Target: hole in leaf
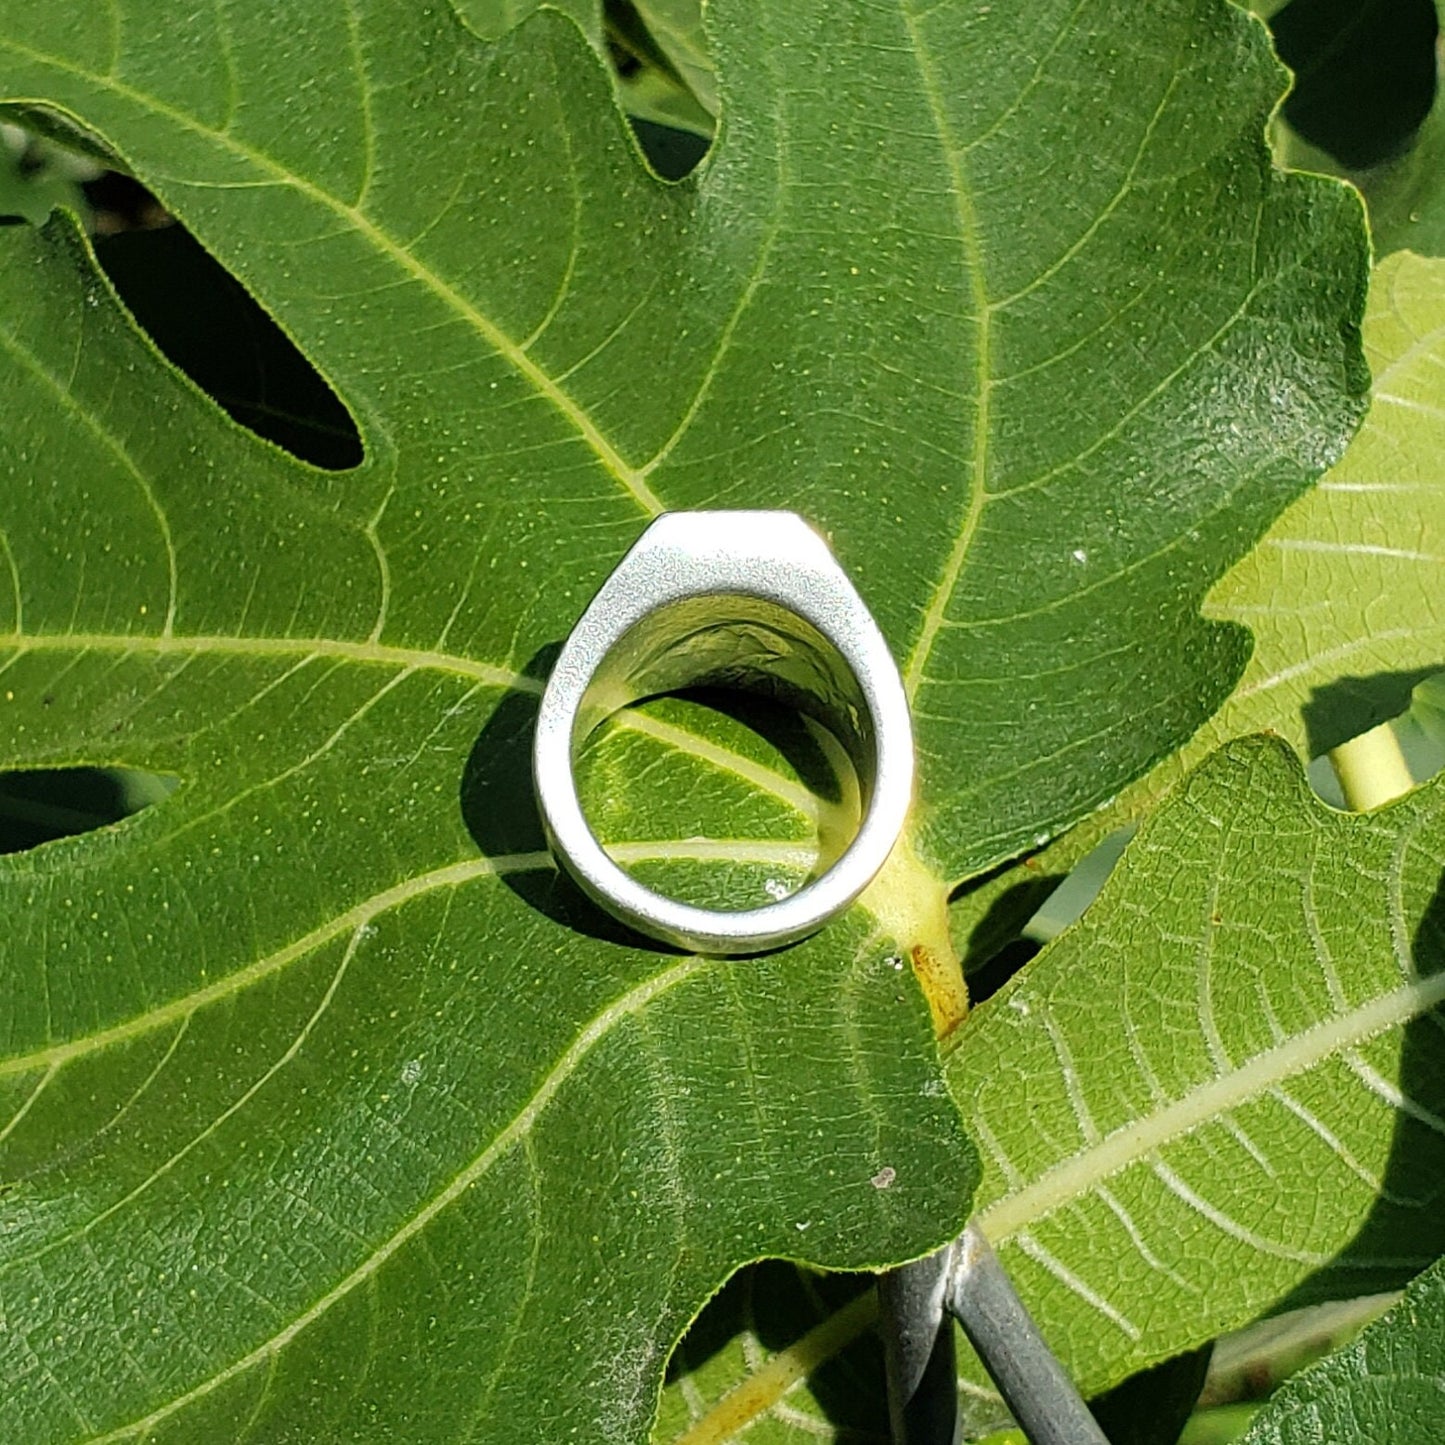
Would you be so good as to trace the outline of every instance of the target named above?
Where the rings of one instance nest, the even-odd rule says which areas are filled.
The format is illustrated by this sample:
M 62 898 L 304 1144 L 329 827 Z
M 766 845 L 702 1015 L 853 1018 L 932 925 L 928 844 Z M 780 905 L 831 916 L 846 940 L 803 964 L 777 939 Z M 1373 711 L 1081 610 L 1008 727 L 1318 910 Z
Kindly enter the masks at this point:
M 589 738 L 577 761 L 578 790 L 590 826 L 618 864 L 652 890 L 693 905 L 730 912 L 764 906 L 788 896 L 831 865 L 856 835 L 859 818 L 857 781 L 843 748 L 822 727 L 779 703 L 735 691 L 699 687 L 652 699 L 623 711 Z
M 243 426 L 306 462 L 328 470 L 346 470 L 360 464 L 364 454 L 355 423 L 335 392 L 257 302 L 184 228 L 176 224 L 159 224 L 144 200 L 148 193 L 100 191 L 101 181 L 89 189 L 103 215 L 136 217 L 135 226 L 95 238 L 97 259 L 129 309 L 163 354 Z
M 668 181 L 681 180 L 698 167 L 710 148 L 711 140 L 694 132 L 676 129 L 636 116 L 628 117 L 643 152 L 654 171 Z
M 1209 1368 L 1213 1347 L 1208 1343 L 1201 1348 L 1181 1354 L 1132 1375 L 1089 1402 L 1090 1409 L 1112 1445 L 1153 1445 L 1178 1440 L 1195 1408 Z
M 633 79 L 644 68 L 641 61 L 637 56 L 621 49 L 615 42 L 608 45 L 608 54 L 619 77 L 625 81 Z
M 1314 757 L 1307 765 L 1307 777 L 1314 792 L 1323 802 L 1340 811 L 1350 811 L 1329 754 Z
M 55 206 L 67 206 L 81 214 L 86 214 L 87 203 L 80 183 L 96 174 L 96 163 L 18 125 L 6 122 L 0 124 L 0 224 L 43 224 Z
M 1137 830 L 1133 824 L 1116 830 L 1103 839 L 1074 866 L 1023 927 L 1022 935 L 1041 944 L 1046 943 L 1079 918 L 1093 902 L 1114 870 L 1127 844 Z
M 993 996 L 1040 952 L 1043 945 L 1034 939 L 1018 937 L 989 954 L 981 964 L 966 971 L 970 1004 L 975 1007 Z
M 703 1430 L 697 1411 L 711 1424 L 740 1431 L 768 1416 L 787 1390 L 787 1404 L 795 1418 L 808 1422 L 800 1433 L 839 1440 L 880 1441 L 889 1438 L 882 1346 L 871 1326 L 871 1275 L 820 1272 L 779 1260 L 765 1260 L 736 1272 L 698 1315 L 670 1356 L 655 1439 L 673 1439 L 689 1429 Z M 757 1381 L 756 1364 L 744 1364 L 743 1342 L 769 1362 L 790 1351 L 802 1358 L 817 1350 L 823 1355 L 807 1369 L 803 1388 L 781 1383 L 775 1395 L 764 1384 L 740 1418 L 736 1400 L 718 1408 L 728 1391 L 747 1374 Z M 723 1428 L 716 1438 L 744 1438 Z M 819 1330 L 828 1332 L 828 1344 L 819 1346 Z
M 89 179 L 83 189 L 91 214 L 90 230 L 97 235 L 106 236 L 137 230 L 151 230 L 174 225 L 173 219 L 151 192 L 135 178 L 117 171 L 106 169 Z
M 1445 671 L 1439 671 L 1419 682 L 1413 689 L 1410 708 L 1395 724 L 1407 762 L 1417 781 L 1424 782 L 1445 769 Z
M 1344 694 L 1351 702 L 1359 697 L 1358 684 L 1384 684 L 1388 691 L 1369 690 L 1363 693 L 1367 707 L 1356 714 L 1355 726 L 1341 729 L 1346 736 L 1332 735 L 1331 750 L 1312 758 L 1306 771 L 1315 793 L 1331 807 L 1350 812 L 1333 749 L 1373 731 L 1382 724 L 1372 710 L 1382 705 L 1381 698 L 1393 699 L 1398 711 L 1384 719 L 1399 749 L 1399 757 L 1415 787 L 1425 783 L 1445 769 L 1445 672 L 1434 671 L 1423 674 L 1385 674 L 1373 679 L 1342 679 L 1351 689 Z M 1401 679 L 1414 680 L 1413 688 L 1403 695 L 1409 705 L 1399 708 Z M 1325 690 L 1317 690 L 1313 698 L 1318 701 Z M 1308 721 L 1311 704 L 1304 709 Z
M 675 48 L 670 54 L 666 35 L 655 34 L 631 0 L 604 0 L 603 13 L 606 50 L 616 78 L 620 99 L 642 150 L 653 170 L 666 180 L 680 180 L 696 168 L 710 148 L 715 121 L 708 105 L 694 92 L 695 74 L 691 82 L 684 72 L 688 62 L 678 60 Z M 685 42 L 684 49 L 690 54 L 700 42 L 700 34 Z M 694 54 L 692 64 L 701 71 L 706 70 L 707 61 Z
M 1049 872 L 1036 860 L 1029 859 L 1019 868 L 1019 860 L 1010 860 L 991 871 L 963 883 L 950 895 L 949 904 L 968 904 L 976 891 L 990 888 L 1004 875 L 1014 875 L 973 923 L 964 946 L 962 964 L 970 985 L 970 995 L 976 998 L 975 980 L 1001 952 L 1018 941 L 1024 925 L 1038 910 L 1067 875 Z M 994 982 L 991 991 L 1004 983 L 1014 970 L 1010 969 Z M 1028 956 L 1037 951 L 1037 945 L 1030 945 Z
M 1431 110 L 1436 94 L 1439 21 L 1432 0 L 1291 0 L 1269 20 L 1279 55 L 1295 74 L 1295 85 L 1282 110 L 1286 119 L 1303 138 L 1326 151 L 1347 167 L 1360 169 L 1377 164 L 1402 151 Z
M 32 129 L 0 124 L 0 216 L 42 225 L 54 206 L 66 205 L 80 213 L 93 234 L 97 259 L 136 321 L 165 356 L 242 425 L 300 459 L 327 470 L 349 470 L 364 459 L 360 436 L 349 412 L 321 375 L 250 295 L 164 208 L 154 195 L 133 177 L 98 166 L 84 140 L 41 110 L 24 115 Z
M 81 835 L 116 823 L 166 799 L 178 786 L 178 779 L 131 769 L 80 767 L 70 768 L 0 772 L 0 853 L 17 853 L 57 839 Z
M 1127 825 L 1106 836 L 1066 874 L 1038 873 L 1014 883 L 998 895 L 970 933 L 963 960 L 971 1001 L 976 1004 L 993 995 L 1031 960 L 1049 940 L 1078 919 L 1093 902 L 1112 873 L 1136 827 Z M 996 874 L 972 881 L 954 895 L 954 900 L 966 897 L 970 887 L 986 885 Z M 1018 865 L 1011 863 L 1003 867 L 1011 873 Z

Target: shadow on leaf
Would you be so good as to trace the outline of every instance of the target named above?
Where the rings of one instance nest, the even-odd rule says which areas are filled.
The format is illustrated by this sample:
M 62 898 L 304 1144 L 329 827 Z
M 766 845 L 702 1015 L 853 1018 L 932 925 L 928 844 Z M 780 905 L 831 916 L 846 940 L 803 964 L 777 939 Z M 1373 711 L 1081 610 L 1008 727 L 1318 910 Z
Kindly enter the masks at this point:
M 1000 891 L 973 927 L 963 948 L 962 961 L 965 974 L 970 980 L 970 993 L 977 1003 L 979 998 L 973 981 L 993 960 L 1018 939 L 1022 928 L 1064 881 L 1066 874 L 1040 870 Z M 1001 876 L 1017 868 L 1019 860 L 1011 859 L 990 872 L 969 880 L 954 891 L 949 900 L 952 904 L 975 890 L 986 888 Z M 1006 979 L 999 979 L 991 992 Z M 1024 868 L 1031 866 L 1026 858 Z
M 333 472 L 360 466 L 364 454 L 357 427 L 349 411 L 325 379 L 235 277 L 178 224 L 99 237 L 94 244 L 97 259 L 137 322 L 164 355 L 242 426 L 310 464 Z
M 1428 115 L 1435 98 L 1438 19 L 1432 0 L 1290 0 L 1269 22 L 1280 57 L 1295 73 L 1295 83 L 1283 106 L 1284 116 L 1303 136 L 1352 168 L 1376 165 L 1403 150 Z
M 874 1331 L 866 1327 L 818 1363 L 808 1359 L 810 1333 L 826 1322 L 835 1321 L 872 1289 L 871 1274 L 821 1274 L 782 1260 L 765 1260 L 736 1272 L 697 1317 L 669 1359 L 662 1408 L 652 1438 L 655 1445 L 687 1441 L 701 1421 L 724 1430 L 732 1422 L 727 1390 L 756 1367 L 749 1354 L 761 1350 L 771 1362 L 794 1360 L 806 1375 L 806 1392 L 789 1390 L 770 1407 L 806 1432 L 851 1445 L 886 1445 L 889 1433 L 882 1348 Z M 725 1438 L 715 1430 L 705 1438 Z
M 1325 686 L 1314 689 L 1302 712 L 1311 757 L 1319 757 L 1339 745 L 1404 712 L 1411 705 L 1413 688 L 1445 666 L 1443 662 L 1407 671 L 1386 672 L 1363 676 L 1344 676 Z
M 497 861 L 548 852 L 532 777 L 532 747 L 540 696 L 534 691 L 514 687 L 504 695 L 473 746 L 462 774 L 459 803 L 465 826 L 483 854 Z M 531 907 L 563 926 L 591 938 L 634 947 L 662 948 L 622 925 L 588 899 L 567 875 L 553 865 L 531 867 L 499 867 L 499 875 L 506 886 Z M 538 682 L 545 680 L 560 649 L 558 644 L 550 644 L 538 651 L 522 670 L 523 676 Z

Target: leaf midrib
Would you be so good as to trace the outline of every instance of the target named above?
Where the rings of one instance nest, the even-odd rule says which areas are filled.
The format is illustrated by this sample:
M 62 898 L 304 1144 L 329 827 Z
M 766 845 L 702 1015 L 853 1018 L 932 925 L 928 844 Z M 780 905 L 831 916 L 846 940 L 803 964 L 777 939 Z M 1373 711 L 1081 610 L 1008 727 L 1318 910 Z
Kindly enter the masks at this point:
M 479 878 L 555 869 L 551 853 L 537 851 L 467 859 L 419 874 L 364 899 L 290 943 L 210 983 L 109 1028 L 23 1054 L 0 1059 L 0 1078 L 62 1067 L 81 1057 L 184 1021 L 211 1004 L 230 998 L 340 937 L 365 926 L 383 914 L 437 890 L 458 887 Z M 817 850 L 805 841 L 712 837 L 708 838 L 631 840 L 607 845 L 607 851 L 619 864 L 633 865 L 644 862 L 722 862 L 805 868 L 816 862 Z
M 91 1438 L 86 1445 L 104 1445 L 143 1433 L 279 1351 L 359 1285 L 370 1279 L 388 1260 L 450 1204 L 467 1192 L 513 1145 L 524 1139 L 539 1116 L 591 1051 L 619 1024 L 715 961 L 691 956 L 646 980 L 597 1014 L 572 1042 L 511 1121 L 493 1137 L 487 1147 L 344 1278 L 284 1328 L 247 1353 L 143 1418 Z
M 1168 1143 L 1214 1121 L 1270 1088 L 1378 1035 L 1406 1023 L 1445 1002 L 1445 972 L 1411 980 L 1363 1004 L 1320 1023 L 1199 1086 L 1158 1111 L 1134 1120 L 980 1210 L 977 1223 L 990 1240 L 1000 1244 L 1032 1223 L 1081 1198 L 1105 1180 L 1149 1156 Z
M 371 641 L 352 642 L 329 638 L 250 638 L 194 634 L 0 634 L 0 650 L 13 649 L 13 657 L 0 666 L 0 674 L 24 653 L 41 651 L 70 652 L 98 651 L 187 656 L 204 655 L 309 660 L 327 658 L 395 668 L 403 672 L 432 670 L 468 678 L 485 685 L 540 697 L 545 683 L 505 667 L 441 651 L 403 647 Z M 811 822 L 820 822 L 826 807 L 803 784 L 680 726 L 630 710 L 613 718 L 612 724 L 640 734 L 710 766 L 730 773 L 788 806 Z
M 968 479 L 968 504 L 904 669 L 905 692 L 911 701 L 924 681 L 926 667 L 984 510 L 991 438 L 992 340 L 992 309 L 983 272 L 983 251 L 969 180 L 964 167 L 964 151 L 955 138 L 945 112 L 942 88 L 918 28 L 919 20 L 906 0 L 900 0 L 900 14 L 912 44 L 920 83 L 948 173 L 975 317 L 975 389 L 972 477 Z
M 13 649 L 16 653 L 88 651 L 194 656 L 214 655 L 262 658 L 331 658 L 409 670 L 436 670 L 502 688 L 541 695 L 544 684 L 510 668 L 441 651 L 384 644 L 370 640 L 355 642 L 323 637 L 235 637 L 216 634 L 36 633 L 0 633 L 0 649 Z

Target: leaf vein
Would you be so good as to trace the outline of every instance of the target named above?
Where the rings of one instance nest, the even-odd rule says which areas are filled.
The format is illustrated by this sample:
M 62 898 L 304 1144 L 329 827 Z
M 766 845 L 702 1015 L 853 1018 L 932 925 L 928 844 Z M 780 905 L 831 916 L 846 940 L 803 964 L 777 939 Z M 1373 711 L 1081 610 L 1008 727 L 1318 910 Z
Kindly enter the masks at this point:
M 552 868 L 550 854 L 531 853 L 469 859 L 421 874 L 367 898 L 293 942 L 204 987 L 171 1000 L 112 1027 L 23 1055 L 0 1060 L 0 1078 L 56 1063 L 60 1064 L 180 1021 L 210 1003 L 222 1000 L 277 972 L 349 930 L 360 927 L 385 912 L 440 888 L 454 888 L 474 879 L 511 872 Z
M 986 500 L 990 442 L 992 311 L 983 270 L 982 244 L 963 156 L 947 119 L 940 80 L 924 46 L 916 15 L 910 11 L 907 0 L 901 0 L 900 12 L 911 39 L 920 80 L 949 173 L 965 269 L 973 301 L 976 344 L 974 442 L 967 508 L 939 579 L 925 609 L 920 629 L 904 669 L 905 690 L 910 700 L 917 694 L 935 638 L 941 627 L 979 523 Z
M 173 632 L 178 596 L 178 558 L 167 515 L 149 481 L 128 450 L 114 434 L 80 405 L 70 389 L 44 365 L 36 355 L 8 330 L 0 327 L 0 345 L 23 367 L 48 387 L 62 406 L 116 459 L 133 480 L 154 518 L 166 554 L 168 573 L 168 595 L 161 636 L 169 637 Z
M 159 1423 L 275 1354 L 356 1287 L 372 1279 L 385 1263 L 445 1208 L 459 1198 L 516 1144 L 527 1138 L 538 1117 L 591 1051 L 614 1027 L 706 967 L 710 961 L 690 956 L 643 982 L 600 1012 L 583 1030 L 553 1066 L 518 1113 L 467 1166 L 347 1275 L 286 1327 L 244 1355 L 143 1418 L 93 1438 L 87 1445 L 103 1445 L 147 1432 Z
M 408 251 L 369 217 L 258 148 L 208 126 L 150 94 L 4 36 L 0 46 L 37 65 L 65 73 L 165 119 L 183 129 L 206 138 L 271 178 L 268 182 L 290 188 L 337 215 L 385 257 L 460 317 L 574 429 L 605 469 L 647 516 L 656 516 L 665 509 L 638 470 L 627 463 L 585 409 L 483 311 Z M 194 183 L 177 175 L 176 182 L 188 186 Z
M 1001 311 L 1021 300 L 1046 283 L 1084 250 L 1092 239 L 1119 208 L 1134 187 L 1135 178 L 1142 163 L 1156 128 L 1178 84 L 1179 70 L 1174 68 L 1157 106 L 1144 127 L 1138 148 L 1118 188 L 1084 230 L 1064 252 L 1020 289 L 991 303 L 994 310 Z
M 1026 1231 L 1021 1231 L 1011 1240 L 1023 1253 L 1040 1265 L 1069 1290 L 1136 1343 L 1143 1333 L 1134 1323 Z
M 1190 1133 L 1253 1098 L 1270 1085 L 1305 1072 L 1328 1059 L 1423 1014 L 1445 1001 L 1445 974 L 1435 974 L 1411 982 L 1316 1025 L 1280 1045 L 1254 1056 L 1228 1073 L 1211 1078 L 1169 1104 L 1108 1134 L 1099 1146 L 1074 1155 L 988 1205 L 979 1215 L 979 1227 L 996 1243 L 1088 1192 L 1093 1186 L 1150 1155 L 1165 1144 Z M 1376 1074 L 1374 1088 L 1409 1113 L 1403 1096 Z M 1445 1135 L 1445 1121 L 1435 1119 L 1433 1126 Z M 1356 1072 L 1369 1067 L 1356 1063 Z
M 1185 1182 L 1179 1174 L 1156 1157 L 1150 1165 L 1152 1171 L 1179 1200 L 1223 1233 L 1245 1244 L 1263 1254 L 1312 1266 L 1322 1265 L 1332 1257 L 1328 1253 L 1297 1249 L 1266 1238 L 1236 1221 L 1225 1211 L 1212 1204 Z

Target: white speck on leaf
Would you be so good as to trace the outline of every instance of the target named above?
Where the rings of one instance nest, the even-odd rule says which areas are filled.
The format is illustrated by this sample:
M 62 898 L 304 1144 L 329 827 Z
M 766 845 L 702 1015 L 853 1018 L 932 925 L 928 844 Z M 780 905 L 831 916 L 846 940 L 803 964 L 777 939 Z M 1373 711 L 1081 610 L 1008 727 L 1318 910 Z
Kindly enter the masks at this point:
M 875 1189 L 881 1190 L 888 1189 L 896 1180 L 896 1170 L 891 1166 L 884 1166 L 878 1173 L 871 1177 L 870 1182 Z

